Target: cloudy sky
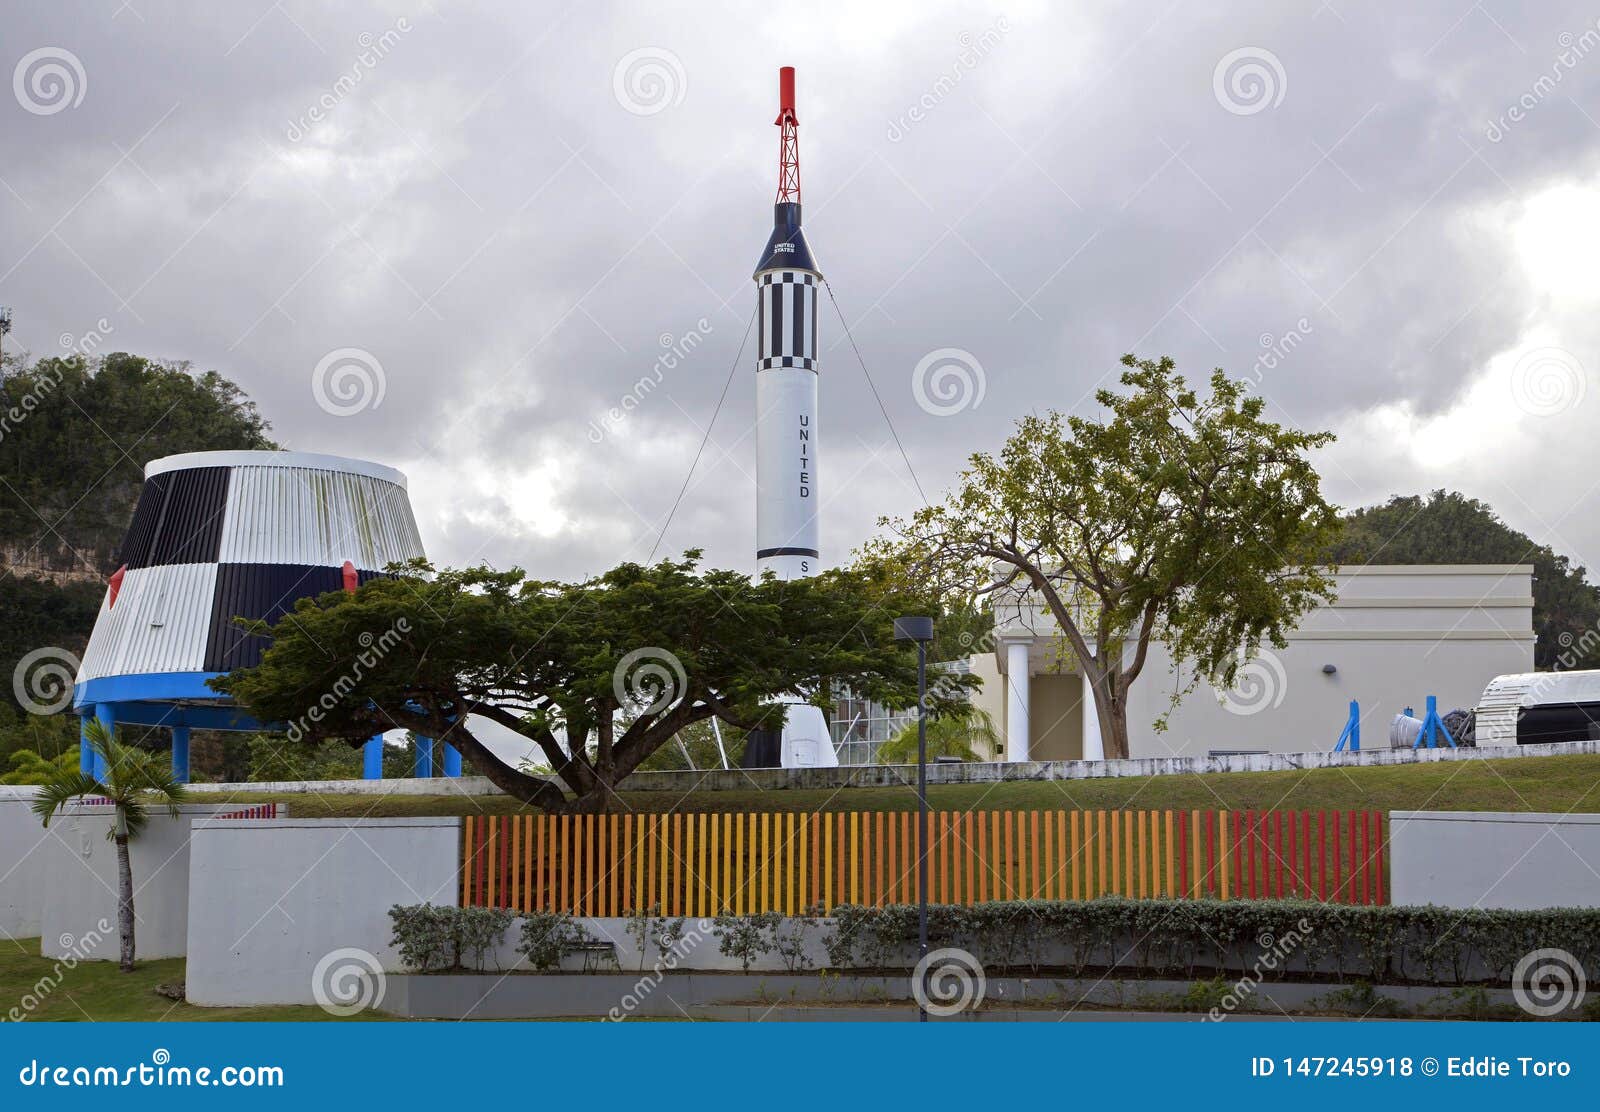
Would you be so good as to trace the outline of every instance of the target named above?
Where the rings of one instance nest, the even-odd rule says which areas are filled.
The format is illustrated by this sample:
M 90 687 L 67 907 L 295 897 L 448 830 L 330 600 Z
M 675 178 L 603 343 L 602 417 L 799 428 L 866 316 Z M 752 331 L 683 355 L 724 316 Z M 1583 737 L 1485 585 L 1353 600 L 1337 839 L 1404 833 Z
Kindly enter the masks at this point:
M 1332 498 L 1348 506 L 1445 485 L 1487 500 L 1515 525 L 1589 564 L 1600 563 L 1595 370 L 1600 368 L 1600 33 L 1593 8 L 1549 3 L 1005 4 L 356 4 L 86 0 L 8 10 L 0 53 L 13 85 L 0 113 L 0 303 L 15 307 L 15 340 L 42 356 L 99 333 L 102 345 L 219 369 L 254 396 L 287 447 L 370 457 L 406 470 L 427 549 L 443 563 L 483 561 L 561 577 L 697 545 L 719 566 L 753 567 L 753 353 L 734 361 L 755 303 L 749 276 L 770 228 L 776 157 L 776 67 L 797 66 L 807 234 L 860 348 L 865 371 L 833 316 L 824 319 L 820 424 L 824 556 L 842 560 L 883 512 L 903 512 L 946 487 L 970 452 L 998 447 L 1018 414 L 1051 408 L 1087 413 L 1123 351 L 1171 355 L 1194 376 L 1217 366 L 1254 378 L 1282 419 L 1340 434 L 1319 460 Z

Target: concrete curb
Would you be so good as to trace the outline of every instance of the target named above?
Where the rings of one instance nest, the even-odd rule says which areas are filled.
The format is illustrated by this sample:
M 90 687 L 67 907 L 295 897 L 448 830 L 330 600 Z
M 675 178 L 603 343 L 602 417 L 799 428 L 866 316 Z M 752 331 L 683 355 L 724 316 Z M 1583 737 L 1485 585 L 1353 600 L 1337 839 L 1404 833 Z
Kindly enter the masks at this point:
M 858 976 L 809 973 L 760 973 L 650 972 L 587 974 L 463 974 L 387 975 L 378 1007 L 384 1012 L 409 1018 L 454 1019 L 518 1019 L 572 1017 L 630 1018 L 724 1018 L 745 1020 L 815 1018 L 794 1013 L 814 1010 L 830 1019 L 874 1019 L 885 1008 L 895 1019 L 916 1019 L 909 976 Z M 947 1018 L 965 1021 L 1009 1021 L 1060 1016 L 1080 1008 L 1108 1009 L 1141 1008 L 1170 1013 L 1193 984 L 1189 981 L 995 977 L 987 980 L 981 1006 Z M 1238 994 L 1239 1004 L 1216 1013 L 1219 1018 L 1313 1013 L 1322 999 L 1346 986 L 1336 983 L 1262 982 Z M 1409 1010 L 1436 1013 L 1459 992 L 1455 986 L 1379 986 L 1374 999 L 1387 999 Z M 1509 989 L 1483 988 L 1486 1004 L 1515 1007 L 1514 997 Z M 1211 1018 L 1209 1012 L 1178 1014 L 1189 1019 Z

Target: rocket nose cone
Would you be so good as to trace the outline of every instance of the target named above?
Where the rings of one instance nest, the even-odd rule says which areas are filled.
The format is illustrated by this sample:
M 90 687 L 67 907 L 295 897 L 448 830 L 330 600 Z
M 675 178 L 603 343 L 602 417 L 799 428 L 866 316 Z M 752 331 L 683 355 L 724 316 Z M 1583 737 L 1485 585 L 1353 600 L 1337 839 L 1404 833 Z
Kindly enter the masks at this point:
M 755 273 L 775 268 L 805 270 L 819 273 L 801 227 L 801 205 L 793 202 L 779 202 L 774 209 L 774 228 Z

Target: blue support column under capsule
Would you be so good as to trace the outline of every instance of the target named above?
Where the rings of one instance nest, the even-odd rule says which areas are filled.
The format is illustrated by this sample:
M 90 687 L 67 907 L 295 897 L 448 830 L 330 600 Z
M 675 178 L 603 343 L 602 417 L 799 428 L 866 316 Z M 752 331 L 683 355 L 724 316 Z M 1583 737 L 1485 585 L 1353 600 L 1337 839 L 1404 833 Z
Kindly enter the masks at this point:
M 94 771 L 94 756 L 91 746 L 88 733 L 88 724 L 93 716 L 91 707 L 88 711 L 80 716 L 80 754 L 79 769 L 82 774 L 89 775 Z
M 114 708 L 111 703 L 98 703 L 95 707 L 95 716 L 104 728 L 108 735 L 115 736 L 116 722 Z M 97 753 L 93 755 L 93 766 L 92 773 L 97 780 L 103 781 L 107 773 L 105 762 L 103 757 Z
M 171 727 L 171 763 L 174 779 L 180 783 L 188 783 L 190 779 L 190 729 L 186 724 Z
M 383 734 L 372 736 L 363 746 L 363 778 L 369 780 L 383 779 L 383 753 L 384 745 Z
M 433 778 L 433 739 L 413 734 L 414 754 L 414 776 L 418 778 Z
M 462 759 L 460 751 L 446 742 L 443 747 L 443 766 L 444 776 L 451 778 L 459 778 L 462 774 Z

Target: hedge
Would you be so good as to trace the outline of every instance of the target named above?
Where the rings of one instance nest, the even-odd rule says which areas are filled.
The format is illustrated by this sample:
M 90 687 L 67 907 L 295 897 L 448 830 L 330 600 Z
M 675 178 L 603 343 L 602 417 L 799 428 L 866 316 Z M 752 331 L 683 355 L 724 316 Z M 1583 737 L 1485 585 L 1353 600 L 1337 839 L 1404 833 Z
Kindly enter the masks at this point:
M 1045 969 L 1072 974 L 1119 970 L 1135 976 L 1253 971 L 1266 979 L 1361 978 L 1375 982 L 1444 984 L 1507 983 L 1518 961 L 1533 950 L 1555 947 L 1570 952 L 1594 978 L 1600 975 L 1600 909 L 1496 910 L 1325 904 L 1308 901 L 1134 900 L 1106 897 L 1088 901 L 1046 902 L 1025 901 L 930 907 L 929 948 L 957 947 L 969 952 L 990 972 L 1037 973 Z M 834 911 L 836 929 L 826 944 L 833 969 L 903 969 L 916 958 L 917 910 L 912 905 L 880 907 L 841 906 Z
M 930 908 L 930 948 L 956 947 L 971 953 L 990 975 L 1117 973 L 1124 976 L 1205 976 L 1245 971 L 1265 980 L 1304 979 L 1445 985 L 1506 984 L 1519 960 L 1534 950 L 1553 948 L 1570 952 L 1592 980 L 1600 981 L 1600 909 L 1484 910 L 1327 904 L 1294 900 L 1173 900 L 1103 897 L 1088 901 L 1020 901 Z M 421 906 L 391 908 L 394 939 L 405 966 L 419 972 L 482 967 L 517 919 L 524 920 L 518 951 L 537 969 L 554 968 L 563 953 L 587 937 L 566 913 L 520 914 L 505 910 Z M 908 969 L 917 961 L 917 909 L 909 904 L 880 907 L 837 907 L 824 943 L 833 972 Z M 771 915 L 717 918 L 713 928 L 723 951 L 747 966 L 761 954 L 777 953 L 791 972 L 806 969 L 804 933 Z M 629 933 L 653 937 L 664 951 L 681 933 L 682 923 L 645 915 Z

